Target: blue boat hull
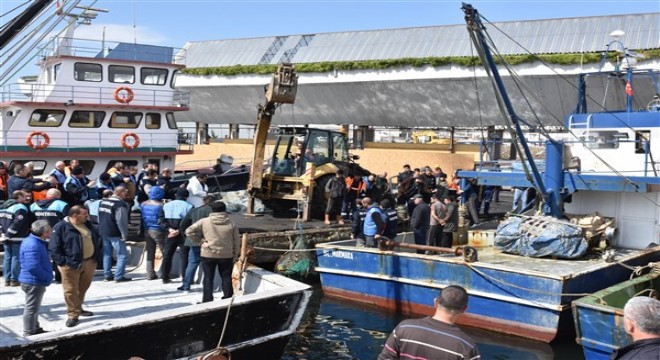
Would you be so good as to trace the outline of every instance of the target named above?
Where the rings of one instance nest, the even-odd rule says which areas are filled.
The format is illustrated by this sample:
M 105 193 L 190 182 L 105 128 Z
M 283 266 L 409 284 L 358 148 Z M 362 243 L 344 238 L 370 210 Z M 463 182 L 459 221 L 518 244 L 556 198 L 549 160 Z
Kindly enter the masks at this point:
M 628 345 L 631 341 L 623 326 L 623 307 L 628 299 L 636 295 L 648 295 L 643 292 L 649 288 L 656 292 L 660 291 L 660 274 L 647 274 L 612 286 L 595 293 L 591 296 L 582 298 L 573 302 L 573 311 L 578 343 L 582 345 L 586 360 L 608 360 L 615 349 Z
M 556 338 L 559 334 L 569 336 L 574 335 L 569 302 L 586 293 L 593 292 L 628 278 L 631 270 L 615 264 L 589 265 L 579 271 L 555 276 L 551 274 L 524 268 L 527 264 L 509 265 L 516 259 L 523 259 L 544 268 L 566 263 L 560 261 L 504 256 L 499 262 L 491 260 L 485 262 L 467 263 L 456 257 L 422 255 L 345 246 L 337 246 L 340 242 L 317 245 L 318 268 L 324 293 L 329 295 L 372 304 L 404 313 L 426 315 L 433 313 L 433 299 L 441 288 L 453 284 L 460 285 L 469 290 L 470 300 L 467 313 L 461 317 L 461 323 L 471 326 L 548 342 Z M 625 260 L 628 265 L 644 264 L 659 252 L 638 252 Z

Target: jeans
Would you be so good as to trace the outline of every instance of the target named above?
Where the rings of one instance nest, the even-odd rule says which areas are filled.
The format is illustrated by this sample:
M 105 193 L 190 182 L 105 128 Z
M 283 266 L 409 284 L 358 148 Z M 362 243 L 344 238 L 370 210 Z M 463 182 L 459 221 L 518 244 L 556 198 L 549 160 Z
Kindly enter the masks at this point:
M 163 248 L 164 236 L 164 232 L 160 230 L 148 229 L 146 232 L 145 243 L 147 244 L 145 245 L 147 256 L 147 271 L 148 275 L 155 275 L 154 265 L 156 248 L 160 248 L 162 254 L 164 252 Z
M 117 260 L 114 278 L 116 280 L 123 278 L 125 273 L 125 268 L 127 260 L 127 252 L 126 243 L 119 237 L 103 237 L 103 260 L 104 278 L 112 278 L 112 270 L 113 248 L 117 253 Z
M 216 268 L 220 274 L 223 294 L 223 299 L 233 296 L 233 290 L 231 277 L 233 265 L 233 259 L 231 258 L 224 259 L 208 258 L 205 257 L 201 259 L 201 263 L 204 276 L 203 283 L 203 297 L 202 302 L 208 302 L 213 301 L 214 280 Z
M 24 336 L 34 335 L 40 327 L 38 320 L 38 314 L 46 288 L 46 286 L 42 286 L 29 284 L 21 284 L 21 288 L 25 293 L 25 306 L 23 314 L 23 332 Z
M 528 195 L 527 189 L 521 189 L 515 188 L 514 193 L 512 205 L 512 212 L 516 213 L 520 213 L 527 203 L 527 199 Z
M 188 290 L 190 289 L 191 285 L 194 281 L 195 273 L 201 261 L 201 246 L 191 246 L 189 252 L 188 261 L 184 276 L 182 285 L 183 289 Z
M 20 273 L 20 259 L 19 257 L 21 242 L 13 241 L 5 241 L 4 244 L 4 254 L 3 269 L 5 281 L 17 281 Z

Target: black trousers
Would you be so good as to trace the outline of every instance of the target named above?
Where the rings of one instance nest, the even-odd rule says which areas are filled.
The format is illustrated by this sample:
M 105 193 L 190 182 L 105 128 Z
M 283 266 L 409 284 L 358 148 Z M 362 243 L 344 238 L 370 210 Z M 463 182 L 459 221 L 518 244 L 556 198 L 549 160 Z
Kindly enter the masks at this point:
M 428 245 L 437 247 L 441 246 L 442 240 L 442 236 L 443 226 L 441 225 L 431 225 L 430 228 L 429 232 Z
M 233 265 L 233 258 L 221 259 L 202 257 L 201 260 L 201 265 L 203 273 L 203 297 L 202 302 L 208 302 L 213 301 L 214 280 L 216 269 L 220 273 L 223 295 L 223 299 L 233 296 L 232 278 L 231 280 Z
M 169 280 L 172 268 L 172 261 L 178 247 L 183 244 L 183 240 L 181 236 L 175 236 L 177 237 L 168 238 L 166 237 L 164 242 L 165 244 L 164 248 L 164 252 L 161 267 L 161 278 L 164 280 Z M 186 267 L 187 265 L 187 253 L 186 255 Z
M 443 232 L 442 234 L 442 238 L 440 246 L 449 248 L 452 247 L 453 237 L 453 232 Z

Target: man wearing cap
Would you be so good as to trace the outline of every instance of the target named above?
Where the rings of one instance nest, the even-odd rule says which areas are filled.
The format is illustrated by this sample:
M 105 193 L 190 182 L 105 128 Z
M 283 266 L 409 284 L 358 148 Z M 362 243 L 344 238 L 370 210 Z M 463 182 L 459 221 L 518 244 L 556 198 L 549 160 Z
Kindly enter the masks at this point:
M 98 199 L 99 198 L 101 198 L 104 190 L 109 190 L 114 192 L 114 190 L 116 186 L 111 177 L 111 175 L 106 172 L 104 172 L 99 176 L 99 180 L 97 184 Z
M 66 196 L 65 199 L 71 206 L 76 205 L 83 205 L 85 201 L 90 199 L 89 192 L 91 188 L 95 187 L 96 183 L 95 181 L 89 181 L 85 175 L 84 169 L 79 166 L 72 170 L 71 175 L 66 180 L 64 184 L 64 188 Z
M 362 203 L 367 212 L 364 220 L 363 229 L 363 233 L 365 237 L 367 247 L 376 247 L 375 239 L 377 235 L 382 235 L 386 224 L 386 219 L 385 215 L 379 206 L 373 202 L 372 198 L 366 197 L 362 199 Z
M 464 359 L 469 360 L 480 359 L 480 355 L 475 342 L 455 325 L 457 318 L 466 311 L 468 303 L 468 295 L 465 289 L 459 286 L 451 285 L 443 289 L 438 297 L 434 299 L 435 311 L 434 315 L 419 319 L 411 319 L 402 321 L 393 331 L 387 340 L 377 360 L 410 359 L 432 359 L 436 360 L 455 359 Z
M 151 186 L 149 192 L 149 199 L 140 204 L 140 209 L 143 229 L 145 233 L 146 250 L 147 256 L 146 262 L 147 276 L 147 280 L 154 280 L 158 278 L 155 272 L 154 265 L 156 248 L 158 247 L 164 254 L 164 248 L 165 230 L 159 222 L 159 217 L 164 205 L 162 201 L 165 196 L 165 190 L 159 186 Z
M 410 219 L 410 224 L 413 231 L 415 244 L 420 245 L 426 245 L 427 241 L 427 236 L 430 224 L 430 206 L 424 202 L 422 195 L 417 194 L 412 197 L 415 206 Z M 417 250 L 418 255 L 425 252 L 421 250 Z
M 193 207 L 191 204 L 186 201 L 189 195 L 188 189 L 180 188 L 176 190 L 175 200 L 166 203 L 160 213 L 158 222 L 165 230 L 165 242 L 163 258 L 161 269 L 161 275 L 163 283 L 166 284 L 171 282 L 170 278 L 172 265 L 172 259 L 178 247 L 183 246 L 183 238 L 180 229 L 180 222 Z M 188 253 L 180 252 L 180 266 L 179 273 L 184 276 L 188 261 Z
M 189 251 L 188 263 L 185 272 L 182 286 L 176 289 L 178 290 L 185 291 L 190 290 L 190 287 L 194 280 L 194 276 L 201 261 L 201 249 L 200 244 L 195 242 L 188 236 L 186 235 L 184 245 L 184 252 L 187 247 Z M 206 195 L 203 199 L 203 205 L 188 212 L 182 220 L 180 224 L 180 233 L 185 234 L 188 227 L 200 220 L 208 217 L 212 212 L 211 204 L 216 201 L 216 197 L 213 195 Z
M 127 258 L 127 253 L 126 242 L 128 238 L 129 212 L 129 206 L 124 200 L 128 191 L 126 187 L 120 185 L 115 188 L 113 195 L 106 199 L 102 199 L 99 204 L 99 234 L 103 241 L 103 258 L 104 280 L 108 281 L 123 282 L 130 281 L 133 279 L 124 277 Z M 113 248 L 117 254 L 117 260 L 115 273 L 113 278 L 112 270 Z

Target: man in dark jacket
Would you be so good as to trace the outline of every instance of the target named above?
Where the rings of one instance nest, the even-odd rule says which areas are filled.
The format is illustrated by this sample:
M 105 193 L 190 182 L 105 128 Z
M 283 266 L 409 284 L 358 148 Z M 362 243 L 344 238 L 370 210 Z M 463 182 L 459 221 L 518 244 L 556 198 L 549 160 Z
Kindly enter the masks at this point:
M 76 205 L 71 208 L 67 218 L 57 224 L 52 230 L 49 245 L 49 250 L 53 259 L 57 264 L 62 275 L 62 286 L 67 307 L 67 316 L 66 327 L 76 326 L 79 321 L 79 316 L 92 316 L 94 313 L 82 309 L 85 295 L 91 284 L 96 267 L 102 256 L 102 245 L 97 233 L 93 229 L 89 220 L 88 210 L 84 206 Z
M 356 206 L 357 206 L 353 212 L 351 220 L 352 232 L 352 237 L 356 242 L 356 246 L 364 247 L 366 242 L 363 229 L 365 218 L 367 213 L 367 209 L 362 205 L 362 199 L 356 199 Z
M 21 288 L 25 293 L 25 306 L 23 314 L 23 332 L 24 336 L 28 336 L 47 332 L 39 326 L 38 317 L 39 310 L 47 286 L 49 286 L 53 279 L 53 273 L 51 269 L 47 241 L 51 231 L 51 227 L 46 220 L 37 220 L 31 224 L 31 233 L 22 243 L 20 249 L 20 255 L 21 269 L 19 277 Z
M 113 195 L 106 199 L 102 199 L 99 205 L 99 234 L 103 242 L 103 258 L 104 280 L 106 281 L 125 282 L 133 279 L 124 277 L 127 258 L 127 253 L 126 242 L 128 238 L 129 214 L 129 205 L 123 200 L 128 192 L 126 187 L 120 185 L 115 188 Z M 117 260 L 115 273 L 113 279 L 112 270 L 112 266 L 113 248 L 117 253 Z
M 188 246 L 189 252 L 188 263 L 185 272 L 182 286 L 176 289 L 178 290 L 185 291 L 190 290 L 190 287 L 194 280 L 194 276 L 201 261 L 201 248 L 200 244 L 193 241 L 186 235 L 184 245 L 184 249 Z M 216 197 L 213 195 L 206 195 L 203 199 L 203 205 L 188 212 L 182 220 L 180 224 L 180 233 L 185 234 L 187 228 L 198 221 L 208 217 L 212 212 L 211 204 L 216 201 Z
M 424 202 L 422 195 L 418 194 L 412 197 L 415 204 L 415 207 L 411 215 L 410 224 L 413 231 L 415 244 L 420 245 L 426 245 L 428 232 L 430 225 L 430 206 Z M 424 254 L 423 250 L 417 250 L 417 254 Z
M 396 240 L 398 233 L 398 215 L 396 209 L 392 206 L 392 202 L 388 199 L 381 200 L 380 206 L 386 219 L 385 223 L 385 227 L 383 231 L 383 236 L 384 236 L 391 240 Z
M 619 349 L 612 354 L 611 359 L 616 360 L 655 360 L 660 359 L 660 301 L 651 297 L 641 296 L 630 298 L 624 307 L 623 314 L 623 323 L 625 331 L 631 336 L 633 343 Z
M 13 194 L 17 190 L 23 190 L 27 192 L 40 191 L 50 188 L 52 184 L 46 181 L 39 179 L 35 179 L 31 177 L 32 169 L 31 163 L 26 163 L 25 165 L 21 164 L 16 164 L 14 167 L 14 174 L 8 180 L 8 194 Z
M 90 197 L 90 190 L 96 186 L 96 181 L 89 181 L 85 174 L 83 167 L 77 167 L 72 170 L 71 174 L 64 183 L 65 194 L 63 194 L 66 201 L 71 205 L 83 205 Z
M 331 216 L 335 216 L 338 224 L 343 225 L 344 223 L 341 214 L 341 210 L 342 202 L 346 193 L 346 183 L 343 174 L 343 170 L 339 169 L 334 177 L 329 180 L 324 189 L 328 197 L 328 201 L 325 213 L 325 224 L 329 225 Z
M 4 246 L 4 250 L 3 271 L 5 279 L 5 286 L 19 286 L 18 278 L 20 271 L 20 264 L 19 253 L 22 240 L 28 236 L 30 231 L 30 218 L 28 208 L 26 204 L 27 200 L 26 192 L 21 190 L 17 190 L 12 193 L 12 198 L 4 203 L 0 207 L 0 241 Z

